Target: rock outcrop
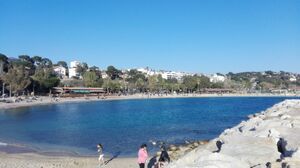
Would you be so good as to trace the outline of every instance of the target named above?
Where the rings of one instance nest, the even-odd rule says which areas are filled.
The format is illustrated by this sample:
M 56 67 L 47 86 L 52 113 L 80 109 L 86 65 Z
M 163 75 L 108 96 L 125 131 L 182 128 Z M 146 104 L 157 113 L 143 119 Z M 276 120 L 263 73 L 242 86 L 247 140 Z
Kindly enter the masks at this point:
M 204 145 L 202 145 L 186 154 L 184 156 L 168 165 L 169 168 L 240 168 L 265 168 L 269 166 L 273 168 L 285 166 L 285 167 L 296 168 L 300 167 L 300 100 L 287 100 L 277 104 L 263 112 L 255 114 L 249 116 L 249 120 L 241 122 L 240 124 L 230 129 L 226 130 L 217 138 Z

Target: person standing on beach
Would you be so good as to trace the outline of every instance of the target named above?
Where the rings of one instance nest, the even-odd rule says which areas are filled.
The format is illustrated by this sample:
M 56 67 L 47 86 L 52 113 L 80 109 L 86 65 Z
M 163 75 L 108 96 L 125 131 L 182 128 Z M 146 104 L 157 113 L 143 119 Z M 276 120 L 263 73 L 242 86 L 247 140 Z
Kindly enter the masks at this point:
M 166 148 L 163 144 L 163 146 L 161 146 L 161 154 L 158 161 L 158 168 L 164 167 L 166 164 L 170 162 L 170 158 L 168 153 L 167 152 Z
M 145 168 L 145 163 L 148 157 L 147 146 L 148 145 L 145 144 L 141 145 L 141 146 L 138 152 L 138 163 L 140 168 Z
M 100 166 L 104 164 L 104 159 L 103 148 L 102 144 L 97 144 L 97 148 L 98 150 L 97 149 L 99 156 L 98 160 L 100 164 Z

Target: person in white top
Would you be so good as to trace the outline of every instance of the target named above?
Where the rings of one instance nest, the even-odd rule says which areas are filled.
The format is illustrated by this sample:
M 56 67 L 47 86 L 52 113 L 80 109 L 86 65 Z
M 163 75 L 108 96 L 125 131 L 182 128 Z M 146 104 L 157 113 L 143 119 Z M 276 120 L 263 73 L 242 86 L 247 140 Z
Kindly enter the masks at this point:
M 100 164 L 100 166 L 104 164 L 104 159 L 103 148 L 102 144 L 97 144 L 97 148 L 98 150 L 97 149 L 99 156 L 98 160 Z

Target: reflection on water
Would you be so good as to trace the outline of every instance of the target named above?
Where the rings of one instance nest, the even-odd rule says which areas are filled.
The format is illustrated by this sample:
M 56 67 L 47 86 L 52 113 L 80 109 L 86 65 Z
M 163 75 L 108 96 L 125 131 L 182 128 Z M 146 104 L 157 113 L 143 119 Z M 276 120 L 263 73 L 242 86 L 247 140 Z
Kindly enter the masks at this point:
M 29 111 L 28 107 L 19 107 L 21 108 L 16 108 L 7 110 L 6 109 L 3 113 L 8 116 L 18 118 L 25 117 L 26 115 L 30 115 L 30 109 Z

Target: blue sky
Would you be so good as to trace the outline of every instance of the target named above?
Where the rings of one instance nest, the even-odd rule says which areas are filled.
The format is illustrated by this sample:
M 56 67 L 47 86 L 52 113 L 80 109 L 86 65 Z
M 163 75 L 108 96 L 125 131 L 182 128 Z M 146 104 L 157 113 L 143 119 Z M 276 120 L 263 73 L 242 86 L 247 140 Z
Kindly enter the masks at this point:
M 294 0 L 151 0 L 40 0 L 0 0 L 1 13 L 0 18 L 0 53 L 13 57 L 24 54 L 32 56 L 38 55 L 49 58 L 55 62 L 61 60 L 69 61 L 76 60 L 86 62 L 90 65 L 96 65 L 102 69 L 110 65 L 114 65 L 118 68 L 143 67 L 148 66 L 155 69 L 161 69 L 193 72 L 212 73 L 219 72 L 224 73 L 231 72 L 272 70 L 277 71 L 281 70 L 300 73 L 300 0 Z

